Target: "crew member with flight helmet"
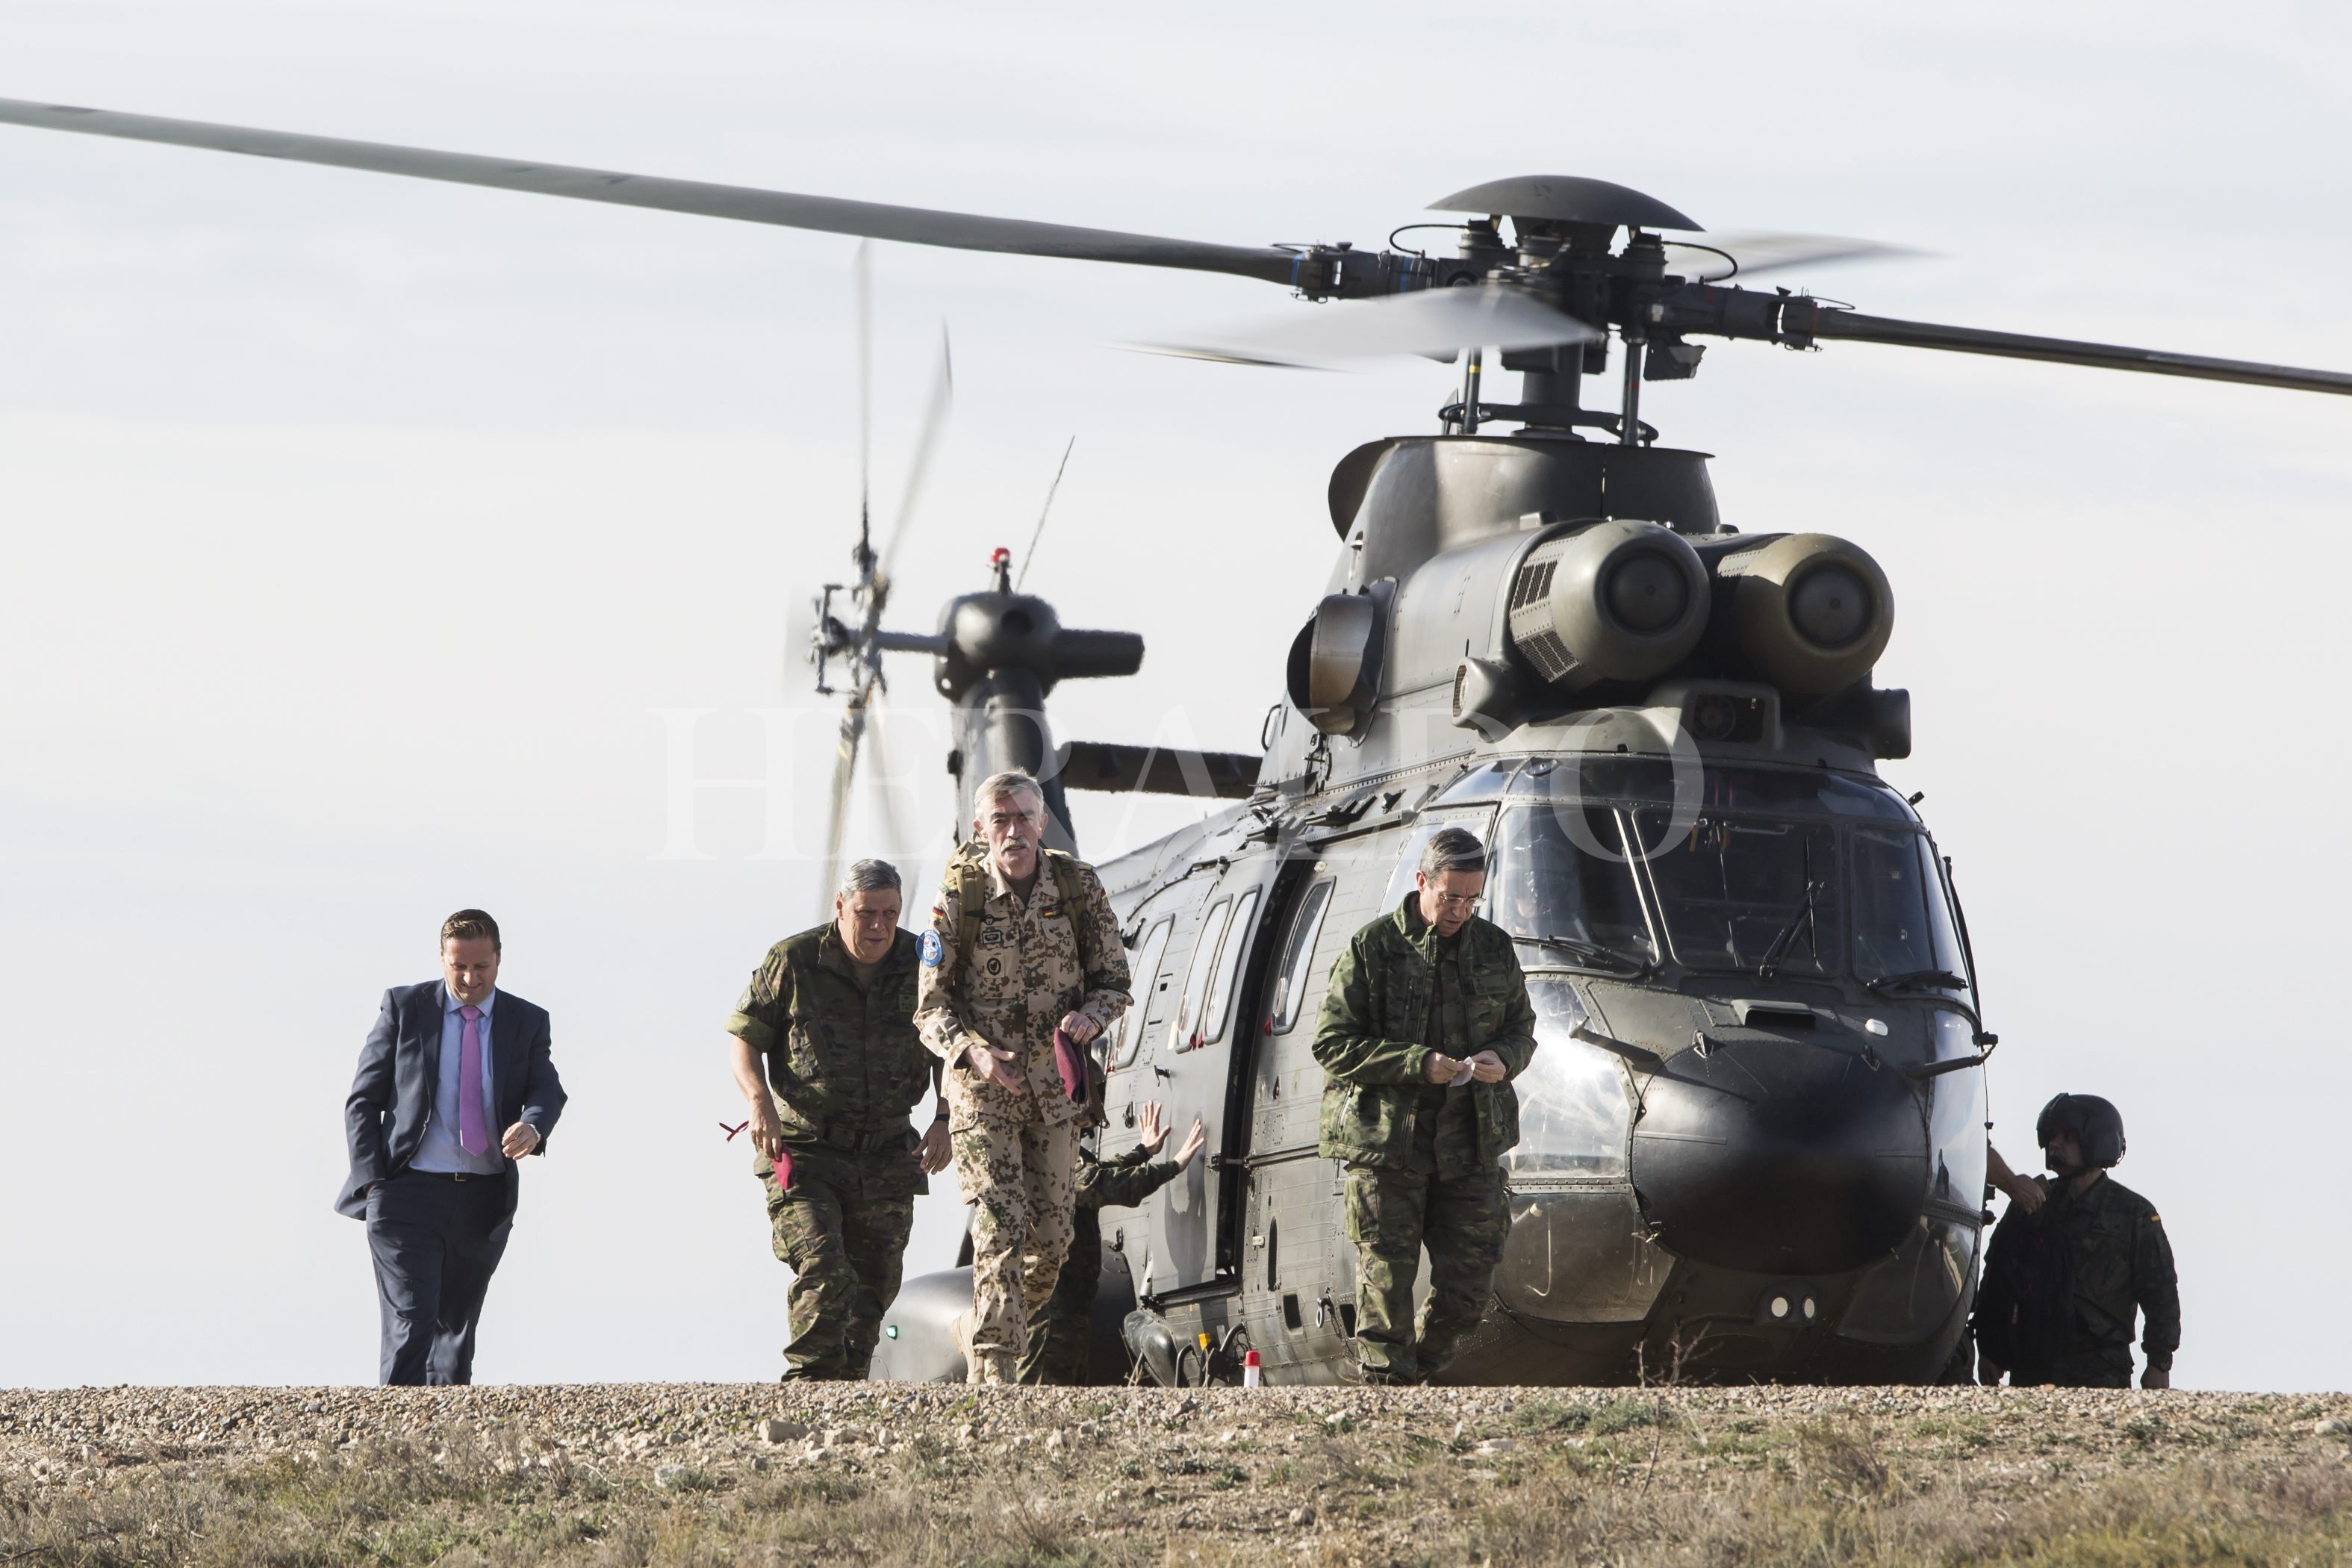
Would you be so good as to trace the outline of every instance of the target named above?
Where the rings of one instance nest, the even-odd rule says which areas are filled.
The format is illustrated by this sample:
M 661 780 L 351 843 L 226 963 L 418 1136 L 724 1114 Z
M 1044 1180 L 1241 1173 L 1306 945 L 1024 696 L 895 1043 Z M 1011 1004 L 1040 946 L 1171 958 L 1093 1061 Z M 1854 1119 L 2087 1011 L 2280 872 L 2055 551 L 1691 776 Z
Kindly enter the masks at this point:
M 938 1070 L 913 1026 L 918 993 L 918 938 L 899 926 L 902 880 L 893 865 L 866 858 L 850 866 L 835 895 L 835 919 L 772 946 L 725 1025 L 733 1074 L 749 1107 L 751 1142 L 766 1199 L 775 1256 L 793 1268 L 784 1380 L 863 1380 L 868 1373 L 884 1315 L 898 1294 L 916 1198 L 948 1161 L 945 1104 L 919 1140 L 908 1115 L 934 1086 Z
M 2144 1317 L 2142 1388 L 2167 1389 L 2181 1327 L 2176 1272 L 2170 1244 L 2154 1205 L 2106 1174 L 2126 1150 L 2122 1120 L 2115 1104 L 2096 1095 L 2060 1094 L 2044 1106 L 2035 1130 L 2053 1174 L 2042 1184 L 2047 1198 L 2040 1206 L 2014 1203 L 1993 1233 L 1974 1316 L 1980 1381 L 1992 1385 L 2007 1373 L 2014 1385 L 2128 1388 L 2133 1368 L 2131 1344 L 2136 1317 Z
M 971 1384 L 1013 1384 L 1027 1346 L 1027 1322 L 1052 1294 L 1073 1235 L 1079 1138 L 1089 1113 L 1088 1044 L 1130 1004 L 1129 969 L 1116 916 L 1092 867 L 1044 846 L 1045 792 L 1029 773 L 1005 771 L 986 778 L 976 792 L 973 833 L 982 853 L 952 857 L 919 951 L 920 976 L 917 1020 L 924 1043 L 942 1061 L 958 1191 L 972 1208 L 973 1307 L 954 1327 Z
M 1366 1384 L 1412 1384 L 1444 1372 L 1461 1340 L 1479 1322 L 1509 1227 L 1507 1184 L 1499 1159 L 1518 1142 L 1518 1102 L 1510 1080 L 1526 1068 L 1535 1049 L 1533 1008 L 1510 937 L 1474 913 L 1484 887 L 1487 856 L 1476 836 L 1454 826 L 1435 833 L 1423 851 L 1412 897 L 1358 931 L 1333 966 L 1312 1049 L 1325 1071 L 1318 1153 L 1344 1163 L 1347 1233 L 1359 1247 L 1356 1335 L 1360 1373 Z M 1412 1319 L 1413 1286 L 1423 1245 L 1431 1254 L 1431 1291 L 1417 1325 Z

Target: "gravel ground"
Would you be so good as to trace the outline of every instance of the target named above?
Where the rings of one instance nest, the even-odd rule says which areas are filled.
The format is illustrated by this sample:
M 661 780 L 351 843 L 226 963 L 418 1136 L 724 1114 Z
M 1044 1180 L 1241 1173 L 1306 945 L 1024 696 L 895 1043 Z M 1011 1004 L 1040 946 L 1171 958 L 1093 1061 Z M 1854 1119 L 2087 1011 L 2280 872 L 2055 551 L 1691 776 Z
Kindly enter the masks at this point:
M 2330 1542 L 2347 1523 L 2352 1487 L 2327 1479 L 2352 1470 L 2352 1396 L 1926 1389 L 1210 1389 L 967 1390 L 943 1384 L 493 1386 L 461 1390 L 92 1388 L 0 1393 L 0 1560 L 48 1560 L 32 1524 L 61 1530 L 76 1499 L 100 1518 L 109 1497 L 240 1475 L 345 1475 L 372 1465 L 467 1466 L 521 1486 L 594 1484 L 600 1510 L 577 1540 L 599 1541 L 628 1507 L 721 1510 L 760 1495 L 824 1500 L 917 1496 L 980 1520 L 1021 1506 L 1050 1511 L 1061 1534 L 1005 1562 L 1111 1561 L 1080 1544 L 1150 1534 L 1171 1560 L 1215 1543 L 1225 1557 L 1291 1552 L 1286 1561 L 1416 1561 L 1414 1539 L 1522 1487 L 1551 1506 L 1577 1488 L 1597 1498 L 1753 1497 L 1775 1484 L 1792 1497 L 1924 1497 L 1938 1489 L 1993 1512 L 2166 1481 L 2168 1476 L 2322 1479 L 2324 1493 L 2305 1511 Z M 801 1532 L 798 1560 L 963 1561 L 900 1545 L 853 1551 Z

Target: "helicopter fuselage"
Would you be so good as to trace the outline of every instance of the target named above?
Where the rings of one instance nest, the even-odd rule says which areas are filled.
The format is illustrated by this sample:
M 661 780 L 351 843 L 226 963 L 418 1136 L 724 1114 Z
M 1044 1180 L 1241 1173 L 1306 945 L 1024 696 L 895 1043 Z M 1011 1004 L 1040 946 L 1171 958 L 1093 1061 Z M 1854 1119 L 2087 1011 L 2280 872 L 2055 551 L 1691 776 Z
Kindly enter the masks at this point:
M 1447 1375 L 1466 1382 L 1608 1383 L 1659 1375 L 1871 1382 L 1930 1380 L 1953 1358 L 1971 1298 L 1986 1175 L 1984 1035 L 1949 867 L 1874 760 L 1908 751 L 1908 700 L 1867 683 L 1893 605 L 1867 557 L 1818 535 L 1746 537 L 1718 525 L 1700 455 L 1539 438 L 1454 437 L 1380 442 L 1343 461 L 1331 487 L 1342 552 L 1267 724 L 1254 794 L 1194 827 L 1099 864 L 1129 949 L 1135 1005 L 1105 1040 L 1107 1155 L 1134 1146 L 1137 1107 L 1159 1100 L 1171 1127 L 1203 1119 L 1211 1154 L 1137 1209 L 1105 1211 L 1095 1369 L 1186 1383 L 1231 1378 L 1253 1349 L 1273 1381 L 1330 1382 L 1352 1358 L 1356 1252 L 1345 1231 L 1340 1166 L 1317 1152 L 1323 1076 L 1311 1049 L 1329 966 L 1358 930 L 1408 898 L 1423 845 L 1441 826 L 1467 826 L 1490 847 L 1485 914 L 1516 937 L 1538 1015 L 1538 1050 L 1518 1082 L 1523 1141 L 1507 1158 L 1514 1222 L 1486 1322 Z M 1570 603 L 1546 622 L 1543 595 L 1583 570 L 1591 599 L 1636 633 L 1613 649 Z M 1744 577 L 1791 539 L 1811 553 L 1773 580 L 1780 619 L 1758 634 Z M 918 1376 L 919 1344 L 901 1340 L 877 1372 Z M 1770 641 L 1822 627 L 1860 656 Z M 913 1322 L 946 1283 L 911 1287 L 898 1315 Z

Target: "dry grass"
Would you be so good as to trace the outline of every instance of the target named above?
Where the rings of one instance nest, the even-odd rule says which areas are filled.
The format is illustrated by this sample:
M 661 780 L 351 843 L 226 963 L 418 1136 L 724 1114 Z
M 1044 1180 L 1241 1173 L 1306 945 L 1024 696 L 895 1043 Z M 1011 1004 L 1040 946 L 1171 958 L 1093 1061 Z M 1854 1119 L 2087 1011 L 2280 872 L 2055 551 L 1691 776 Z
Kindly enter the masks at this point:
M 1475 1564 L 1706 1565 L 2033 1564 L 2040 1568 L 2187 1568 L 2352 1563 L 2352 1468 L 2340 1438 L 2317 1439 L 2294 1401 L 2162 1405 L 2123 1394 L 2084 1405 L 1988 1396 L 1906 1404 L 1895 1395 L 1738 1396 L 1675 1391 L 1621 1397 L 1487 1393 L 1452 1405 L 1284 1394 L 1276 1399 L 1214 1395 L 1188 1408 L 1148 1391 L 1100 1396 L 1097 1404 L 961 1405 L 888 1440 L 768 1447 L 736 1431 L 644 1452 L 530 1440 L 504 1420 L 440 1425 L 337 1447 L 207 1456 L 111 1432 L 112 1447 L 68 1471 L 0 1431 L 0 1563 L 113 1568 L 341 1564 L 981 1564 L 994 1568 L 1183 1568 L 1275 1562 L 1332 1568 Z

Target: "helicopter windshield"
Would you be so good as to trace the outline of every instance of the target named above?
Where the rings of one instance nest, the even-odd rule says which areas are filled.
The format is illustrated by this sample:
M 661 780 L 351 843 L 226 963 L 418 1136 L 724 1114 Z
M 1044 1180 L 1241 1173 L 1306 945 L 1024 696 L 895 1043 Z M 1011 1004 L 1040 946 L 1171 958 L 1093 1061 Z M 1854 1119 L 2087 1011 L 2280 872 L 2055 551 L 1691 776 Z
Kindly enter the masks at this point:
M 1549 949 L 1544 957 L 1577 967 L 1606 970 L 1647 968 L 1658 956 L 1622 846 L 1617 814 L 1606 805 L 1582 805 L 1505 810 L 1500 816 L 1490 860 L 1489 918 L 1517 938 Z
M 1690 967 L 1817 976 L 1837 973 L 1843 967 L 1837 833 L 1832 826 L 1721 813 L 1699 812 L 1679 834 L 1675 813 L 1646 807 L 1634 815 L 1669 942 L 1676 958 Z
M 1883 994 L 1969 994 L 1964 945 L 1933 848 L 1902 799 L 1885 786 L 1828 773 L 1766 768 L 1711 768 L 1687 773 L 1678 799 L 1671 765 L 1663 760 L 1599 755 L 1532 761 L 1514 780 L 1494 830 L 1490 918 L 1560 965 L 1605 973 L 1649 969 L 1667 954 L 1689 968 L 1822 979 L 1848 973 Z M 1652 900 L 1646 912 L 1633 863 L 1643 865 Z

